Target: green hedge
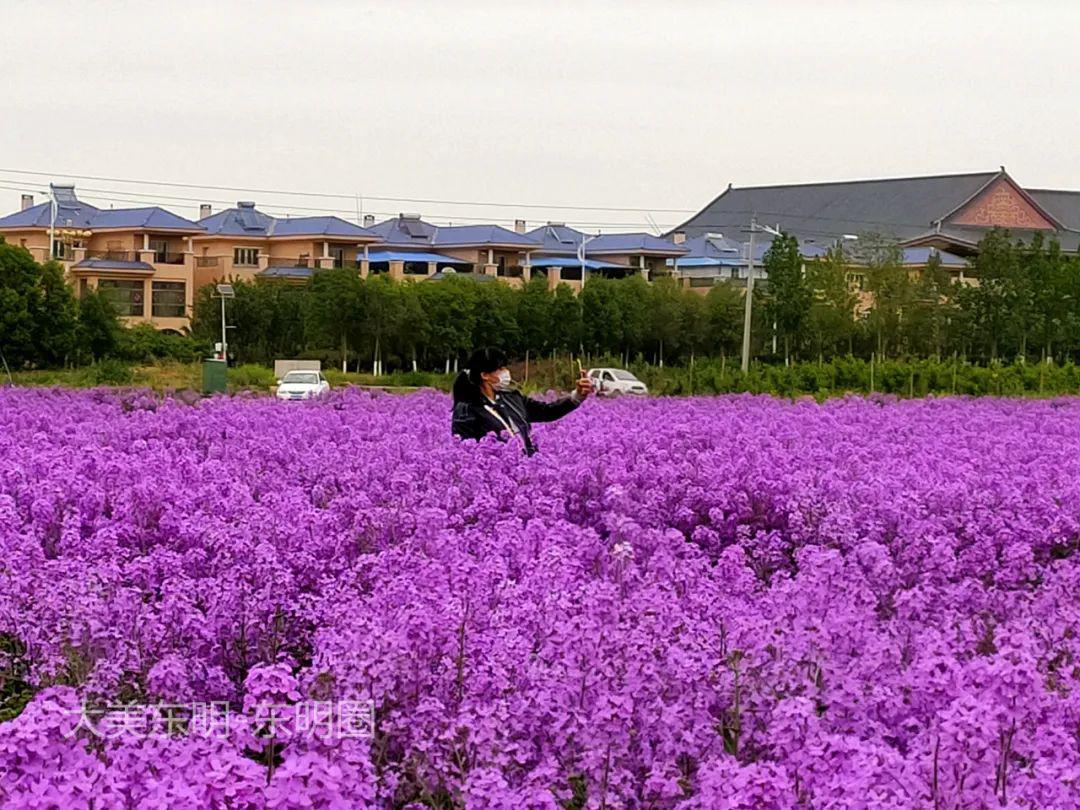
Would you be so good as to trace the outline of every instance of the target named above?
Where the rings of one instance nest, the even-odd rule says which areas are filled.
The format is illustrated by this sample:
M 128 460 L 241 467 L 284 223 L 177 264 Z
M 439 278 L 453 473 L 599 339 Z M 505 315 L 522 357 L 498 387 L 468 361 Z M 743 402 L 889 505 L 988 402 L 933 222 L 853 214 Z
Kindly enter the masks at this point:
M 880 392 L 906 397 L 934 395 L 1048 396 L 1080 393 L 1080 367 L 1073 364 L 1018 363 L 977 366 L 957 360 L 891 360 L 873 363 L 856 358 L 846 357 L 823 363 L 794 363 L 788 366 L 755 364 L 746 375 L 742 373 L 737 362 L 709 360 L 689 366 L 659 368 L 654 366 L 631 364 L 631 369 L 649 386 L 651 393 L 663 395 L 711 394 L 749 392 L 788 396 L 812 395 L 820 398 L 849 392 L 860 393 Z

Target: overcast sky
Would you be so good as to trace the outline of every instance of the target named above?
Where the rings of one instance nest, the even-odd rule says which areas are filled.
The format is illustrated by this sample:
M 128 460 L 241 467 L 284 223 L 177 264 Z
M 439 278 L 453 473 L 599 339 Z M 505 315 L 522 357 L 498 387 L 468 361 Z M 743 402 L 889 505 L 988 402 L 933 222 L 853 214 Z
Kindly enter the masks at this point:
M 0 168 L 48 172 L 60 181 L 72 175 L 362 195 L 368 212 L 417 211 L 437 220 L 477 217 L 605 223 L 604 230 L 647 228 L 646 213 L 525 208 L 525 204 L 646 208 L 661 227 L 686 217 L 664 209 L 699 209 L 729 184 L 747 185 L 996 169 L 1000 163 L 1024 186 L 1080 189 L 1080 94 L 1080 3 L 1048 0 L 893 2 L 866 0 L 758 0 L 754 2 L 485 2 L 478 0 L 363 2 L 60 2 L 2 0 Z M 164 199 L 164 195 L 224 200 L 252 197 L 267 209 L 310 207 L 356 209 L 355 201 L 143 186 L 74 178 L 78 185 L 128 206 L 120 191 L 154 195 L 184 216 L 194 215 L 194 201 Z M 18 190 L 44 179 L 0 173 L 0 211 L 17 208 Z M 378 196 L 513 203 L 499 208 L 370 199 Z

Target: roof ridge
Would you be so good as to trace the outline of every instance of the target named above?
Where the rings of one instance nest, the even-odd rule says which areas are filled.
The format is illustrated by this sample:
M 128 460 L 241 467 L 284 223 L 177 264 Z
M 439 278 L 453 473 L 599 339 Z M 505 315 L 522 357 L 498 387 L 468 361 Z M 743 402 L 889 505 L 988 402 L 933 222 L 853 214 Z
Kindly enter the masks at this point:
M 893 182 L 916 180 L 949 179 L 984 176 L 992 177 L 1001 174 L 1000 170 L 994 171 L 952 173 L 875 178 L 823 181 L 812 181 L 795 183 L 749 186 L 737 186 L 733 184 L 725 191 L 734 191 L 819 186 L 849 185 L 858 184 Z

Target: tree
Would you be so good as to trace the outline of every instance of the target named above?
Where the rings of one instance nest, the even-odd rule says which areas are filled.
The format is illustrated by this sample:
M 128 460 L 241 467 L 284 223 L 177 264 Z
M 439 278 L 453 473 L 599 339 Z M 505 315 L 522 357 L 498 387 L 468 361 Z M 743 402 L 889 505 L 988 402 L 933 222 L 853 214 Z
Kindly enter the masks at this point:
M 941 356 L 948 337 L 949 326 L 953 313 L 953 305 L 951 300 L 953 284 L 948 273 L 943 267 L 940 257 L 935 253 L 930 256 L 924 269 L 913 285 L 909 309 L 902 325 L 903 340 L 909 351 L 922 356 Z
M 428 350 L 434 358 L 445 361 L 445 370 L 448 374 L 452 364 L 472 348 L 473 333 L 477 315 L 474 303 L 476 282 L 470 279 L 451 277 L 435 282 L 427 281 L 419 282 L 419 302 L 428 322 Z
M 0 349 L 10 367 L 19 367 L 37 362 L 34 315 L 40 269 L 27 250 L 7 245 L 0 236 Z
M 670 277 L 660 277 L 648 290 L 648 334 L 651 342 L 654 346 L 658 364 L 662 367 L 664 363 L 665 349 L 669 355 L 676 355 L 685 336 L 684 330 L 686 323 L 683 315 L 686 308 L 685 299 L 688 294 Z
M 476 347 L 497 347 L 504 350 L 511 350 L 517 346 L 520 340 L 516 318 L 517 292 L 506 284 L 495 282 L 474 282 L 475 289 L 473 298 L 476 314 L 473 331 L 472 344 Z
M 555 288 L 551 303 L 551 325 L 550 348 L 554 351 L 575 352 L 583 340 L 582 310 L 576 295 L 568 284 L 562 283 Z
M 875 350 L 880 358 L 890 353 L 898 353 L 903 349 L 901 326 L 906 308 L 910 307 L 913 297 L 913 287 L 907 270 L 903 264 L 903 252 L 895 240 L 872 233 L 860 236 L 855 259 L 866 266 L 866 287 L 873 297 L 873 304 L 866 318 L 866 325 L 873 339 Z
M 78 360 L 96 362 L 116 352 L 121 325 L 115 310 L 108 298 L 98 290 L 87 288 L 78 301 L 78 321 L 77 334 Z
M 553 346 L 554 338 L 552 327 L 552 311 L 553 299 L 547 285 L 547 278 L 538 274 L 532 277 L 519 293 L 516 317 L 521 351 L 526 354 L 541 354 Z
M 360 344 L 360 336 L 362 281 L 355 268 L 332 268 L 321 270 L 313 275 L 309 283 L 305 320 L 309 336 L 314 343 L 323 348 L 339 347 L 342 369 L 346 370 L 350 348 Z
M 806 279 L 812 298 L 807 320 L 807 329 L 814 353 L 820 358 L 852 351 L 852 342 L 857 326 L 855 318 L 857 298 L 848 279 L 848 267 L 842 248 L 837 247 L 828 251 L 824 257 L 814 259 L 807 264 Z
M 709 354 L 732 355 L 739 354 L 741 346 L 744 312 L 744 292 L 732 284 L 721 283 L 714 286 L 705 297 L 705 311 L 708 339 L 706 343 Z
M 793 351 L 797 349 L 803 327 L 810 310 L 812 295 L 803 273 L 803 259 L 799 251 L 798 240 L 793 236 L 782 232 L 773 241 L 763 257 L 763 263 L 768 278 L 768 295 L 766 305 L 766 313 L 770 323 L 774 324 L 783 346 L 785 363 L 789 362 Z
M 1026 334 L 1027 324 L 1018 326 L 1016 320 L 1025 316 L 1017 311 L 1023 308 L 1018 299 L 1023 297 L 1023 285 L 1016 283 L 1020 272 L 1018 254 L 1006 231 L 995 228 L 980 241 L 978 254 L 971 269 L 978 280 L 978 286 L 968 287 L 958 292 L 956 302 L 965 315 L 964 321 L 971 327 L 970 338 L 975 350 L 992 360 L 998 358 L 1003 342 L 1009 346 L 1020 333 Z
M 374 374 L 383 374 L 383 354 L 401 332 L 404 298 L 401 285 L 384 275 L 377 275 L 361 281 L 357 289 L 357 308 L 354 315 L 357 321 L 354 325 L 360 340 L 367 341 L 371 348 L 372 370 Z
M 35 323 L 35 336 L 37 363 L 48 366 L 64 365 L 75 349 L 77 336 L 78 306 L 70 285 L 65 281 L 63 267 L 55 260 L 41 265 L 37 295 L 33 297 L 32 315 Z

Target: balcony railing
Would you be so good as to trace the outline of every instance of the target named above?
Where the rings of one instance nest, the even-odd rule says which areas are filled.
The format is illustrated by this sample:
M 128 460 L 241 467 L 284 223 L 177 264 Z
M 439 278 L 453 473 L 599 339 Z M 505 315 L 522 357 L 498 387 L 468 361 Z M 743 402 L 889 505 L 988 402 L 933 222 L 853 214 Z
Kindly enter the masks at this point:
M 200 256 L 195 258 L 195 266 L 199 268 L 215 268 L 219 266 L 220 262 L 220 257 L 214 256 Z
M 184 253 L 180 253 L 164 251 L 154 251 L 153 263 L 161 264 L 180 265 L 184 263 Z
M 297 257 L 293 258 L 287 257 L 270 257 L 267 264 L 271 267 L 311 267 L 312 263 L 310 257 Z
M 120 250 L 86 250 L 86 258 L 91 259 L 102 259 L 112 261 L 138 261 L 138 254 L 132 251 Z

